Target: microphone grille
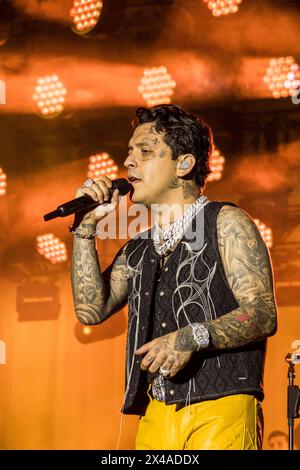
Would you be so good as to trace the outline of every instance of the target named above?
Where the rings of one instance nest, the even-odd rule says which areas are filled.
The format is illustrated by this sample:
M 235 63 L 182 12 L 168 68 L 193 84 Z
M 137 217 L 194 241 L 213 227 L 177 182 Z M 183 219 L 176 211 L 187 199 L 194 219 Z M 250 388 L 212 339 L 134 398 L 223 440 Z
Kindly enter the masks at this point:
M 113 180 L 112 183 L 112 193 L 115 189 L 119 189 L 119 193 L 122 197 L 122 195 L 126 195 L 132 188 L 132 186 L 130 182 L 124 178 L 118 178 L 120 179 Z

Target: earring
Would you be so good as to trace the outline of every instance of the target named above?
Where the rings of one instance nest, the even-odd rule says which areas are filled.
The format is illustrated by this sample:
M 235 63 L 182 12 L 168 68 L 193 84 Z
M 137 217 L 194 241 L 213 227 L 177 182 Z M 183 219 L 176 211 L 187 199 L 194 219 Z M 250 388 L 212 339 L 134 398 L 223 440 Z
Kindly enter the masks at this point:
M 188 161 L 185 161 L 181 163 L 180 168 L 181 169 L 185 169 L 189 168 L 190 165 L 189 165 Z

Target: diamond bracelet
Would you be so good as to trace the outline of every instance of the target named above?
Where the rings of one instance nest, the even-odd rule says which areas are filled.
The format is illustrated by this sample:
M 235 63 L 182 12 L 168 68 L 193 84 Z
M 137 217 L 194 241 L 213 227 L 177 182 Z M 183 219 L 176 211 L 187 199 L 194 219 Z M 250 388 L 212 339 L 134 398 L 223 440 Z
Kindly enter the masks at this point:
M 84 239 L 88 239 L 91 240 L 95 238 L 97 233 L 95 230 L 92 234 L 88 232 L 82 231 L 83 232 L 78 232 L 72 225 L 71 227 L 70 225 L 69 230 L 72 234 L 78 238 Z

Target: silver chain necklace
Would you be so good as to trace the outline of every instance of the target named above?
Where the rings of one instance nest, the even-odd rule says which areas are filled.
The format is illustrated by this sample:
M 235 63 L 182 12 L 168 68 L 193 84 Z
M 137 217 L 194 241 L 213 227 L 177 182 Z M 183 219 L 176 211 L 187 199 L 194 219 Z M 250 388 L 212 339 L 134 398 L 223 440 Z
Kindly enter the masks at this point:
M 193 218 L 209 201 L 207 197 L 202 195 L 198 197 L 188 210 L 184 212 L 182 216 L 174 222 L 170 228 L 166 230 L 161 229 L 155 221 L 154 227 L 153 238 L 154 247 L 156 251 L 159 255 L 165 255 L 172 247 L 177 241 L 181 239 Z M 162 244 L 160 244 L 160 240 L 159 233 L 163 234 L 161 238 L 166 241 Z

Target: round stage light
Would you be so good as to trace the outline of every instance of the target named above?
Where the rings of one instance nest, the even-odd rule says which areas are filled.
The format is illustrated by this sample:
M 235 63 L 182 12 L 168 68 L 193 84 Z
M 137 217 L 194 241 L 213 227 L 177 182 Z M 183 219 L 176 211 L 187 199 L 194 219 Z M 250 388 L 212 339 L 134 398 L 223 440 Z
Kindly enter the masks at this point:
M 262 237 L 268 248 L 271 248 L 273 245 L 273 236 L 271 228 L 270 228 L 265 224 L 258 219 L 254 219 L 254 221 L 256 224 L 260 232 Z
M 168 72 L 166 67 L 162 66 L 158 67 L 154 67 L 145 69 L 141 81 L 138 91 L 140 92 L 147 103 L 148 106 L 154 106 L 160 104 L 169 104 L 171 101 L 171 97 L 173 94 L 173 90 L 176 86 L 176 82 L 173 80 Z
M 107 152 L 103 152 L 89 157 L 88 171 L 87 174 L 88 178 L 91 178 L 95 180 L 100 179 L 98 178 L 105 175 L 112 179 L 116 179 L 118 172 L 118 167 L 114 161 Z
M 221 180 L 224 168 L 225 158 L 217 148 L 214 148 L 212 154 L 210 158 L 210 168 L 213 172 L 208 176 L 207 180 L 208 182 Z
M 268 86 L 269 90 L 271 91 L 274 98 L 286 98 L 294 95 L 295 91 L 300 88 L 300 67 L 292 56 L 287 56 L 289 57 L 272 58 L 269 63 L 269 66 L 263 79 L 264 83 Z
M 207 5 L 207 6 L 211 11 L 213 16 L 217 17 L 234 13 L 237 13 L 239 9 L 239 6 L 242 2 L 242 0 L 213 0 L 215 1 L 207 0 L 203 0 Z
M 63 111 L 65 102 L 65 97 L 67 93 L 66 89 L 60 81 L 57 75 L 48 75 L 38 79 L 37 84 L 35 88 L 35 92 L 33 96 L 39 115 L 45 118 L 55 118 Z
M 56 237 L 52 233 L 38 236 L 36 240 L 37 242 L 37 249 L 38 253 L 45 257 L 49 261 L 54 264 L 65 262 L 67 259 L 67 254 L 66 245 L 62 242 Z
M 0 168 L 0 196 L 4 196 L 6 194 L 7 184 L 7 176 L 3 170 L 4 169 Z
M 103 6 L 103 2 L 99 0 L 98 1 L 90 0 L 74 0 L 72 7 L 70 11 L 70 17 L 72 29 L 76 34 L 84 35 L 88 33 L 94 29 L 98 22 L 102 11 Z

